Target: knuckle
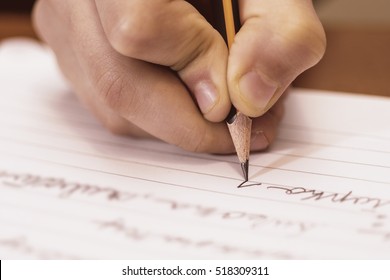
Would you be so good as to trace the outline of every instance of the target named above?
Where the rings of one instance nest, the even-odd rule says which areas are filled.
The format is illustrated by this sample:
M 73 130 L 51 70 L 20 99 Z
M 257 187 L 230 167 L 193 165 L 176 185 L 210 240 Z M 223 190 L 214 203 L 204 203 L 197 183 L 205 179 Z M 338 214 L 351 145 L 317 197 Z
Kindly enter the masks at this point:
M 103 102 L 103 104 L 120 115 L 131 121 L 138 117 L 142 112 L 140 101 L 136 97 L 136 88 L 128 82 L 125 78 L 125 74 L 119 69 L 114 70 L 109 68 L 97 77 L 95 85 L 96 85 L 97 93 L 98 98 Z
M 108 38 L 113 48 L 118 52 L 124 55 L 136 58 L 142 57 L 148 46 L 152 44 L 152 41 L 155 35 L 155 23 L 145 20 L 144 13 L 139 13 L 137 14 L 133 12 L 131 13 L 125 13 L 117 19 L 112 29 L 108 34 Z
M 181 54 L 177 60 L 169 66 L 175 71 L 179 72 L 185 69 L 191 65 L 197 64 L 200 60 L 205 59 L 211 60 L 215 54 L 221 54 L 221 50 L 222 51 L 226 49 L 225 44 L 218 36 L 212 36 L 210 32 L 217 32 L 215 31 L 211 31 L 207 28 L 193 28 L 191 36 L 182 36 L 179 50 Z
M 98 95 L 101 99 L 107 105 L 111 108 L 115 109 L 119 108 L 119 107 L 122 102 L 122 97 L 123 93 L 124 85 L 123 79 L 122 79 L 120 74 L 109 70 L 102 73 L 100 77 L 98 77 L 96 85 L 98 89 Z
M 137 53 L 143 43 L 145 36 L 140 32 L 136 32 L 140 29 L 137 26 L 137 21 L 132 18 L 122 18 L 124 19 L 119 19 L 112 32 L 109 37 L 109 39 L 114 49 L 120 53 L 130 56 L 134 56 L 134 53 Z

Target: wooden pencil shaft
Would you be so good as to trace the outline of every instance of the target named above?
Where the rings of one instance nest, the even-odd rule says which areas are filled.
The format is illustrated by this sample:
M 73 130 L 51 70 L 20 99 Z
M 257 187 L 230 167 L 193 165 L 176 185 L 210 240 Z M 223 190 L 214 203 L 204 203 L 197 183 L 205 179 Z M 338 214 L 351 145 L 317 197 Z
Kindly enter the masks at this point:
M 232 2 L 231 0 L 223 0 L 223 6 L 225 23 L 226 31 L 227 43 L 229 49 L 233 43 L 236 32 L 234 21 L 233 7 Z
M 231 115 L 236 110 L 232 110 L 228 117 L 227 123 L 239 160 L 241 164 L 242 169 L 246 182 L 248 179 L 249 154 L 250 152 L 250 143 L 252 120 L 248 117 L 244 115 L 240 112 L 236 112 L 235 115 Z M 233 43 L 236 32 L 236 25 L 238 17 L 238 9 L 237 2 L 234 3 L 236 9 L 234 10 L 233 4 L 232 0 L 222 0 L 224 13 L 224 17 L 226 29 L 226 36 L 228 48 L 230 49 Z M 234 11 L 237 13 L 235 18 Z
M 237 113 L 233 122 L 227 124 L 237 153 L 238 158 L 241 163 L 245 162 L 249 159 L 251 134 L 251 130 L 252 120 L 240 112 Z

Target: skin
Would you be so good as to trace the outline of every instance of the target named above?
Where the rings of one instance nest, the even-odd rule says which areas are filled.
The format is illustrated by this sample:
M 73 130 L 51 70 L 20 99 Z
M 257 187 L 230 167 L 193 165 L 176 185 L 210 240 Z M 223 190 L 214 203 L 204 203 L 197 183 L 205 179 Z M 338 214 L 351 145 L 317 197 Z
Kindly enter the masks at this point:
M 33 16 L 34 25 L 41 38 L 53 49 L 61 69 L 81 101 L 114 133 L 136 137 L 154 137 L 193 152 L 232 153 L 234 149 L 230 136 L 224 121 L 232 104 L 240 111 L 253 118 L 252 139 L 252 151 L 266 149 L 275 137 L 278 125 L 283 115 L 283 94 L 298 75 L 318 62 L 324 54 L 326 42 L 323 29 L 309 0 L 239 0 L 241 26 L 230 51 L 220 35 L 194 6 L 204 5 L 205 1 L 163 0 L 66 0 L 38 0 L 35 5 Z

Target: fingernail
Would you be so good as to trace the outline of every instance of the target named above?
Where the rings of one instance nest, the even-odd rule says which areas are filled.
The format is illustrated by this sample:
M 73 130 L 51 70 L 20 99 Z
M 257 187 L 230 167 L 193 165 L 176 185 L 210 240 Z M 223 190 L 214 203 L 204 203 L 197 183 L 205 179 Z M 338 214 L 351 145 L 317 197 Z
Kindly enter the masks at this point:
M 259 151 L 267 149 L 269 147 L 270 143 L 265 134 L 262 130 L 258 130 L 256 131 L 252 131 L 251 140 L 251 150 L 254 151 Z
M 197 101 L 199 107 L 203 114 L 205 114 L 209 112 L 215 105 L 218 99 L 218 95 L 216 87 L 215 87 L 211 81 L 201 81 L 195 86 L 194 90 L 194 94 Z
M 268 104 L 274 95 L 277 89 L 277 85 L 270 82 L 266 80 L 254 71 L 253 71 L 246 74 L 240 79 L 239 84 L 240 91 L 242 96 L 246 101 L 251 103 L 257 108 L 261 109 L 266 108 Z

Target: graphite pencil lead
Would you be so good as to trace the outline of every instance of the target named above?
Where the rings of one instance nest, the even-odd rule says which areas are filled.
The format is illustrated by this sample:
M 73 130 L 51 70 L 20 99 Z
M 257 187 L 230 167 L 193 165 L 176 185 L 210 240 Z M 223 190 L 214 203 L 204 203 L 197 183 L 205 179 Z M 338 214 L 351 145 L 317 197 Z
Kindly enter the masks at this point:
M 246 183 L 249 179 L 249 160 L 245 160 L 247 161 L 241 163 L 241 166 L 242 170 L 245 180 Z
M 228 121 L 227 125 L 229 129 L 232 140 L 236 150 L 239 161 L 243 169 L 244 176 L 248 177 L 250 147 L 251 133 L 252 120 L 248 117 L 244 115 L 240 112 L 237 112 L 231 122 Z

